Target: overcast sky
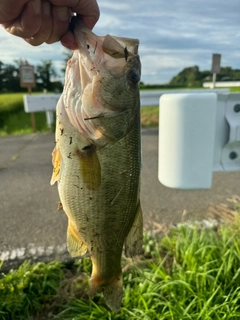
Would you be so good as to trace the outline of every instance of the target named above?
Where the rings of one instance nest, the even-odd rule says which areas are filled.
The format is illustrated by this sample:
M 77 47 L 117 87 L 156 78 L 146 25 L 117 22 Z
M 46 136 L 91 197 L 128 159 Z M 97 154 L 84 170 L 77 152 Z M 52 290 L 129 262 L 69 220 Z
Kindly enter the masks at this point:
M 102 16 L 94 29 L 95 34 L 101 35 L 110 34 L 118 36 L 137 38 L 141 41 L 139 51 L 142 63 L 142 82 L 147 83 L 166 83 L 183 68 L 198 65 L 201 70 L 210 70 L 212 53 L 222 53 L 221 65 L 240 69 L 240 0 L 124 0 L 98 0 Z M 64 48 L 58 43 L 51 45 L 42 45 L 38 47 L 32 47 L 19 38 L 9 35 L 4 29 L 0 27 L 0 60 L 4 63 L 13 63 L 14 59 L 24 58 L 28 60 L 30 64 L 36 65 L 42 60 L 52 60 L 57 68 L 62 68 L 64 64 Z

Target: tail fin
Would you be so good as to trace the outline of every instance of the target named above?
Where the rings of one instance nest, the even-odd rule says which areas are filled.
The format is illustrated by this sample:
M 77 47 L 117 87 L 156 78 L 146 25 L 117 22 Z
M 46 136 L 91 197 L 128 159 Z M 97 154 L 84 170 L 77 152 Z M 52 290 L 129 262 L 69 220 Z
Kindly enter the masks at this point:
M 91 293 L 92 295 L 96 293 L 97 292 L 102 291 L 103 293 L 106 305 L 114 312 L 118 312 L 121 307 L 122 298 L 123 294 L 122 283 L 122 274 L 118 277 L 113 277 L 109 279 L 102 279 L 92 278 L 90 282 L 91 286 Z

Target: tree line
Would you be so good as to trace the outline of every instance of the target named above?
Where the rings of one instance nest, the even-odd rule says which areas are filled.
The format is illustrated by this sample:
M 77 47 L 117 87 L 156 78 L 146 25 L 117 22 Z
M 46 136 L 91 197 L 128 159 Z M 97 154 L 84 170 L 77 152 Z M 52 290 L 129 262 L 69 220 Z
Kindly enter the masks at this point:
M 203 82 L 211 81 L 212 79 L 212 72 L 208 70 L 202 71 L 200 71 L 198 66 L 195 66 L 191 67 L 185 68 L 179 73 L 173 77 L 169 83 L 170 86 L 194 87 L 202 87 Z M 230 67 L 221 67 L 220 72 L 217 76 L 216 80 L 219 81 L 240 81 L 240 69 L 233 69 Z
M 7 64 L 0 61 L 0 93 L 9 92 L 17 92 L 26 91 L 26 88 L 20 88 L 20 82 L 19 69 L 21 65 L 26 65 L 29 63 L 25 60 L 19 59 L 21 60 L 16 60 L 11 64 Z M 43 60 L 39 64 L 35 66 L 35 70 L 36 86 L 33 90 L 37 91 L 41 91 L 45 89 L 49 91 L 62 91 L 62 82 L 53 80 L 54 78 L 56 79 L 59 75 L 56 70 L 51 60 Z
M 140 84 L 140 88 L 153 88 L 151 89 L 160 88 L 172 88 L 201 87 L 203 86 L 203 82 L 212 81 L 212 72 L 209 70 L 200 71 L 199 66 L 186 67 L 170 80 L 170 82 L 162 85 L 148 85 L 141 82 Z M 221 67 L 220 73 L 217 76 L 217 81 L 240 81 L 240 69 L 233 69 L 227 66 L 228 67 Z
M 212 72 L 209 70 L 200 71 L 199 66 L 194 66 L 185 68 L 170 80 L 170 82 L 163 85 L 149 85 L 142 82 L 140 84 L 140 88 L 167 88 L 190 87 L 202 87 L 203 82 L 212 80 Z M 35 91 L 42 91 L 45 89 L 48 91 L 62 91 L 63 85 L 61 81 L 55 80 L 59 76 L 51 60 L 44 60 L 35 67 L 36 88 L 32 89 Z M 20 66 L 29 63 L 25 60 L 20 59 L 11 64 L 5 64 L 0 61 L 0 93 L 9 92 L 17 92 L 26 91 L 26 88 L 20 88 L 19 70 Z M 240 69 L 233 69 L 230 67 L 221 67 L 220 73 L 217 76 L 217 81 L 240 81 Z M 65 63 L 70 58 L 71 54 L 70 52 L 65 52 Z M 65 72 L 65 67 L 60 71 Z

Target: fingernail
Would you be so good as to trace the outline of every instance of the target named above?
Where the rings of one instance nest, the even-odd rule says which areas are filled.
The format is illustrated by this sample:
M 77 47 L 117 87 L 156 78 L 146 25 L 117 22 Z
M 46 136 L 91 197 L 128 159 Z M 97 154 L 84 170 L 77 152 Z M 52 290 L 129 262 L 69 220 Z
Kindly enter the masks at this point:
M 33 0 L 32 3 L 32 7 L 35 14 L 38 15 L 41 13 L 41 1 L 39 0 Z
M 50 14 L 50 4 L 47 2 L 45 2 L 42 6 L 44 15 L 47 16 L 51 15 Z
M 66 7 L 60 7 L 58 8 L 57 9 L 57 13 L 60 20 L 64 21 L 68 21 L 69 19 L 69 9 Z

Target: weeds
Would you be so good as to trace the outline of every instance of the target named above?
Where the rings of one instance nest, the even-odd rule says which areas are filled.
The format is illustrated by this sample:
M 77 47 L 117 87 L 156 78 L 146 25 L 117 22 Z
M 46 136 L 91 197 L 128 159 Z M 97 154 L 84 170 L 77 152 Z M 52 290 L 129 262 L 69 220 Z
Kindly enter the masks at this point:
M 157 106 L 155 107 L 141 107 L 141 121 L 142 127 L 154 127 L 158 126 L 159 120 L 159 107 Z
M 91 301 L 88 295 L 88 278 L 91 272 L 91 264 L 89 259 L 76 260 L 73 268 L 66 271 L 60 263 L 42 264 L 32 265 L 25 263 L 17 270 L 4 275 L 0 279 L 0 319 L 26 319 L 31 315 L 35 315 L 33 319 L 41 319 L 36 316 L 51 311 L 54 316 L 50 319 L 79 320 L 90 319 L 95 320 L 116 319 L 123 320 L 128 319 L 157 320 L 161 319 L 168 320 L 189 319 L 193 320 L 208 319 L 240 319 L 240 236 L 240 225 L 220 226 L 217 230 L 209 229 L 202 229 L 197 225 L 192 227 L 186 226 L 180 226 L 173 229 L 161 239 L 152 236 L 147 232 L 144 237 L 144 256 L 136 258 L 134 262 L 128 266 L 130 259 L 123 259 L 124 281 L 124 296 L 120 312 L 116 314 L 106 308 L 101 294 L 96 295 Z
M 59 262 L 52 262 L 48 264 L 41 263 L 37 263 L 33 265 L 25 261 L 16 271 L 12 270 L 7 274 L 2 274 L 0 281 L 0 319 L 22 319 L 27 320 L 32 314 L 36 314 L 41 310 L 48 307 L 50 301 L 56 298 L 56 296 L 60 281 L 63 276 L 63 271 Z
M 30 115 L 24 111 L 23 100 L 23 93 L 15 93 L 13 94 L 0 94 L 0 136 L 11 134 L 26 134 L 32 132 L 32 128 Z M 35 118 L 37 132 L 41 132 L 48 131 L 46 120 L 46 116 L 45 112 L 38 112 L 34 114 Z

